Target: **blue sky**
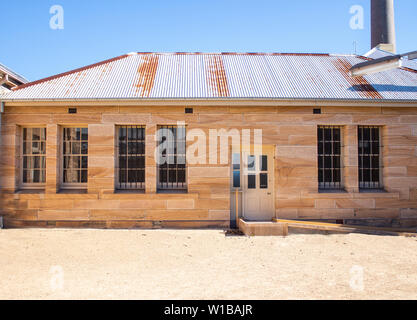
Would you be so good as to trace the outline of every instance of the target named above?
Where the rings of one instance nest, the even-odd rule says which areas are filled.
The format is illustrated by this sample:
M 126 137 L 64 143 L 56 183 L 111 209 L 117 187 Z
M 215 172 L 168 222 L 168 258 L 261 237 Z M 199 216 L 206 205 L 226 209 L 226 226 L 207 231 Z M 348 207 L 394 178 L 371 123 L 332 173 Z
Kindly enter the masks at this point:
M 134 51 L 173 52 L 295 52 L 354 53 L 353 41 L 357 41 L 357 54 L 365 54 L 370 48 L 370 0 L 225 0 L 121 0 L 117 1 L 99 0 L 23 0 L 19 1 L 7 1 L 2 4 L 2 30 L 0 62 L 31 80 L 35 80 Z M 417 50 L 417 0 L 396 0 L 397 51 L 402 52 Z M 365 19 L 364 30 L 352 30 L 348 24 L 352 16 L 349 11 L 351 5 L 361 5 L 364 9 Z M 52 16 L 49 12 L 52 5 L 61 5 L 64 10 L 64 30 L 51 30 L 49 23 Z

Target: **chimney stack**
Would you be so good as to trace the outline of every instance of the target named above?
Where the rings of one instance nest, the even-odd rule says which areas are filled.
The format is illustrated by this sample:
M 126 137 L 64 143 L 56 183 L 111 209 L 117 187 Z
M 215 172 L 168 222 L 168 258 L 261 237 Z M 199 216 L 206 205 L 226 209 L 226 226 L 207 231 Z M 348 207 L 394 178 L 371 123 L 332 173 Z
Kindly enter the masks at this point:
M 394 0 L 371 0 L 371 44 L 372 48 L 377 47 L 381 49 L 392 53 L 396 53 L 396 39 L 395 35 L 394 12 Z

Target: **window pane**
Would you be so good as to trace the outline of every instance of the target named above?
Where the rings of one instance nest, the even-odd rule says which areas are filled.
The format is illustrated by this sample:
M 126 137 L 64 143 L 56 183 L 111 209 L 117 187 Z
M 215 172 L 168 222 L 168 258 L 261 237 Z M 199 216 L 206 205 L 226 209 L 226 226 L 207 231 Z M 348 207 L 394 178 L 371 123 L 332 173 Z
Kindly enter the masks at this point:
M 168 173 L 169 182 L 174 183 L 177 181 L 176 176 L 176 171 L 174 170 L 169 170 Z
M 185 183 L 185 170 L 179 170 L 178 173 L 178 182 L 181 183 Z
M 40 128 L 33 128 L 32 131 L 32 140 L 35 141 L 40 141 L 41 136 L 40 133 Z
M 249 155 L 248 158 L 248 164 L 247 162 L 248 170 L 251 171 L 255 171 L 255 156 L 253 155 Z
M 34 173 L 33 176 L 33 182 L 36 183 L 40 183 L 41 181 L 41 179 L 40 170 L 34 170 L 33 173 Z
M 144 182 L 145 180 L 145 170 L 137 170 L 137 181 L 140 182 Z
M 81 156 L 81 168 L 86 169 L 88 168 L 88 158 L 87 156 L 83 156 L 82 158 Z
M 233 187 L 236 188 L 240 188 L 240 171 L 233 171 Z
M 75 142 L 71 143 L 71 152 L 73 155 L 77 155 L 81 154 L 81 144 L 78 142 Z
M 159 174 L 159 181 L 160 183 L 164 183 L 167 182 L 167 170 L 165 169 L 160 169 Z
M 338 169 L 336 170 L 334 170 L 333 173 L 333 181 L 336 182 L 341 182 L 340 170 Z
M 240 169 L 240 155 L 239 153 L 235 153 L 232 155 L 232 159 L 233 169 L 238 170 Z
M 28 178 L 29 174 L 30 171 L 26 170 L 23 170 L 23 183 L 29 183 L 29 182 Z
M 267 189 L 268 187 L 268 174 L 266 173 L 260 173 L 260 188 L 263 189 Z
M 261 166 L 260 171 L 267 171 L 268 169 L 268 157 L 265 155 L 261 155 L 260 158 L 260 162 Z
M 88 171 L 86 170 L 80 170 L 79 173 L 80 171 L 80 175 L 81 183 L 86 183 L 87 181 Z
M 88 142 L 82 142 L 81 145 L 81 154 L 88 154 Z
M 375 169 L 373 170 L 372 171 L 372 180 L 373 182 L 377 182 L 378 183 L 380 179 L 380 173 L 379 169 Z
M 251 174 L 247 176 L 248 178 L 248 189 L 255 189 L 256 187 L 256 175 Z

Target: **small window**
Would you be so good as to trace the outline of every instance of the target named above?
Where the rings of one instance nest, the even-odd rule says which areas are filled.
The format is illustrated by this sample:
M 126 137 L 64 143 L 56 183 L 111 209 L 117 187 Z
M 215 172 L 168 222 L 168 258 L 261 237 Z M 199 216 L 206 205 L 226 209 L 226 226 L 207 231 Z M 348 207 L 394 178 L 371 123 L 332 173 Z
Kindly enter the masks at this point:
M 263 189 L 268 189 L 268 174 L 266 173 L 260 173 L 260 188 Z
M 248 155 L 248 164 L 247 162 L 248 171 L 255 171 L 256 169 L 255 156 L 253 155 Z
M 117 129 L 118 144 L 117 145 L 117 157 L 118 171 L 117 169 L 118 176 L 117 187 L 120 189 L 130 189 L 143 190 L 145 187 L 145 127 L 141 126 L 119 126 Z
M 21 179 L 23 186 L 29 186 L 31 185 L 38 186 L 45 183 L 46 177 L 46 128 L 23 128 L 22 137 L 22 179 Z
M 380 150 L 380 128 L 372 126 L 358 126 L 358 151 L 359 173 L 359 189 L 378 189 L 382 188 L 381 177 Z
M 63 155 L 63 181 L 64 185 L 69 186 L 72 184 L 85 184 L 88 180 L 88 128 L 63 128 L 63 145 L 62 149 Z
M 241 178 L 240 171 L 240 155 L 239 153 L 235 153 L 232 155 L 232 159 L 233 177 L 233 188 L 240 188 L 241 184 L 240 176 Z
M 342 189 L 341 176 L 341 128 L 336 126 L 318 126 L 318 177 L 319 189 L 324 190 L 335 190 Z
M 248 177 L 248 189 L 256 189 L 256 175 L 252 174 L 250 174 L 246 177 Z
M 260 158 L 260 171 L 268 171 L 268 156 L 265 155 L 261 155 Z
M 186 191 L 187 187 L 186 178 L 186 130 L 185 126 L 179 126 L 166 125 L 158 127 L 158 162 L 158 190 L 162 191 L 165 190 L 181 190 Z

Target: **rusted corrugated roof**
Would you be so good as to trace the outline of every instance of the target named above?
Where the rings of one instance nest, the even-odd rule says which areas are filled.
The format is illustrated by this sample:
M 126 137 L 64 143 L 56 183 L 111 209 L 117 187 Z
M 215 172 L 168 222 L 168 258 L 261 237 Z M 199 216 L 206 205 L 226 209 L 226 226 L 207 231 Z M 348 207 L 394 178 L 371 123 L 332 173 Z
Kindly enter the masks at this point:
M 1 100 L 67 100 L 90 99 L 264 99 L 326 99 L 349 100 L 406 100 L 417 101 L 417 73 L 410 70 L 397 69 L 356 78 L 350 77 L 349 70 L 351 66 L 364 61 L 365 57 L 350 55 L 275 53 L 268 54 L 262 53 L 133 53 L 111 59 L 75 70 L 20 86 L 3 96 Z

